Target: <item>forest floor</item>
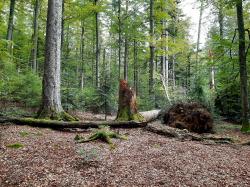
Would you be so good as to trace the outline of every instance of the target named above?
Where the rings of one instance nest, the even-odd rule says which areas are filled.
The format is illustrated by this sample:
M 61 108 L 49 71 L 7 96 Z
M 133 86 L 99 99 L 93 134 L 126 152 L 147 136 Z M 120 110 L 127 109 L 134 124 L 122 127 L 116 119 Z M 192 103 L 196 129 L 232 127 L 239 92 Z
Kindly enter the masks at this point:
M 169 138 L 149 132 L 143 129 L 119 129 L 119 133 L 127 136 L 128 140 L 112 139 L 116 146 L 113 150 L 108 144 L 98 141 L 79 144 L 75 144 L 74 137 L 78 134 L 85 136 L 89 136 L 92 130 L 86 130 L 78 132 L 66 131 L 57 131 L 44 128 L 33 128 L 28 126 L 4 125 L 0 125 L 0 187 L 9 186 L 54 186 L 58 187 L 63 186 L 102 186 L 174 186 L 250 186 L 250 146 L 244 146 L 236 144 L 208 144 L 200 142 L 190 141 L 180 141 L 173 138 Z M 250 141 L 250 135 L 242 135 L 239 130 L 239 126 L 224 122 L 219 122 L 216 126 L 216 131 L 221 134 L 232 136 L 239 142 Z M 83 118 L 102 119 L 103 115 L 97 115 L 93 118 L 90 114 L 85 114 Z

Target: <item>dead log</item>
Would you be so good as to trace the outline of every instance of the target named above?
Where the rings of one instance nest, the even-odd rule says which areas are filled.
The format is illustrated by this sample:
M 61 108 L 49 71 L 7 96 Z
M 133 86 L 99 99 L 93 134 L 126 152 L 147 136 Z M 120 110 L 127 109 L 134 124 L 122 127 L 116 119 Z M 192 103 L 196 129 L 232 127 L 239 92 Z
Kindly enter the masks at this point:
M 74 128 L 86 129 L 91 128 L 97 128 L 102 125 L 110 126 L 112 128 L 134 128 L 145 127 L 147 124 L 147 122 L 125 121 L 83 121 L 85 122 L 79 121 L 70 122 L 51 120 L 38 119 L 30 118 L 9 118 L 7 119 L 2 119 L 1 118 L 0 123 L 13 123 L 19 125 L 26 125 L 34 127 L 50 128 L 55 129 Z
M 148 131 L 161 135 L 169 137 L 176 138 L 179 140 L 185 140 L 202 141 L 206 142 L 207 141 L 211 141 L 215 143 L 219 143 L 223 144 L 228 143 L 226 144 L 233 143 L 234 143 L 234 139 L 230 137 L 221 136 L 212 134 L 198 134 L 190 132 L 186 129 L 180 129 L 167 126 L 164 125 L 159 122 L 155 122 L 155 123 L 148 124 L 145 129 Z
M 118 111 L 116 119 L 118 121 L 136 121 L 141 122 L 146 121 L 143 116 L 139 113 L 137 109 L 136 96 L 135 91 L 128 85 L 127 81 L 123 80 L 120 80 L 119 95 L 119 102 Z
M 140 114 L 144 117 L 145 121 L 150 122 L 154 121 L 154 120 L 158 119 L 161 112 L 161 110 L 150 110 L 152 111 L 148 111 L 140 112 Z
M 153 110 L 151 111 L 141 112 L 140 115 L 145 116 L 145 121 L 141 122 L 133 121 L 78 121 L 70 122 L 51 120 L 40 119 L 28 118 L 0 118 L 0 123 L 4 124 L 7 123 L 13 123 L 19 125 L 27 125 L 35 127 L 40 127 L 57 129 L 72 128 L 88 129 L 89 128 L 97 128 L 102 125 L 110 126 L 112 128 L 139 128 L 144 127 L 148 124 L 147 123 L 152 121 L 156 119 L 158 116 L 160 112 L 159 110 Z

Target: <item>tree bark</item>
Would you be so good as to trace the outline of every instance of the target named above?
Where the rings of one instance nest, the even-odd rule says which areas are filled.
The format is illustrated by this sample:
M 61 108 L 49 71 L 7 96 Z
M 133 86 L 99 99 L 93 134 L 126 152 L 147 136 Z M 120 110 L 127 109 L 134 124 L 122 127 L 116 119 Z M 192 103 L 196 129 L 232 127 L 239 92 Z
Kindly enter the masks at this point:
M 96 35 L 96 65 L 95 69 L 96 67 L 96 73 L 95 71 L 96 75 L 95 76 L 96 79 L 95 82 L 96 80 L 95 84 L 96 82 L 95 86 L 98 87 L 99 87 L 99 54 L 100 56 L 99 52 L 100 54 L 99 43 L 99 24 L 98 13 L 96 10 L 95 15 L 95 19 Z M 95 0 L 95 6 L 97 6 L 97 4 L 98 0 Z
M 121 47 L 122 43 L 121 32 L 121 0 L 118 0 L 118 36 L 119 34 L 118 38 L 119 36 L 118 43 L 118 67 L 119 65 L 118 69 L 119 67 L 118 72 L 119 73 L 118 77 L 120 80 L 121 72 Z
M 17 1 L 13 0 L 10 0 L 10 4 L 9 17 L 8 25 L 7 34 L 7 40 L 11 43 L 9 43 L 7 48 L 8 48 L 9 51 L 12 55 L 12 50 L 13 46 L 11 42 L 12 42 L 13 38 L 14 23 L 14 19 L 15 3 Z
M 80 57 L 81 55 L 81 64 L 80 79 L 80 88 L 83 89 L 84 87 L 84 53 L 85 41 L 84 32 L 85 34 L 84 22 L 85 21 L 81 20 L 81 48 L 79 49 L 81 49 L 80 53 L 81 53 Z
M 153 81 L 154 75 L 154 55 L 155 49 L 153 40 L 154 36 L 154 16 L 153 18 L 154 14 L 154 1 L 152 0 L 150 0 L 150 56 L 149 73 L 149 95 L 152 96 L 153 96 L 154 90 L 154 79 Z
M 38 42 L 38 22 L 39 14 L 40 4 L 40 0 L 36 0 L 35 3 L 34 7 L 34 11 L 33 28 L 33 41 L 32 58 L 32 68 L 34 73 L 36 73 L 38 68 L 37 65 L 37 58 Z
M 136 94 L 137 96 L 138 94 L 138 54 L 137 43 L 135 39 L 134 40 L 134 86 Z
M 141 121 L 139 122 L 145 121 L 144 117 L 139 113 L 137 109 L 136 96 L 134 90 L 128 86 L 128 83 L 124 80 L 120 80 L 119 97 L 119 102 L 118 111 L 116 119 L 118 121 L 132 121 L 130 120 L 137 121 Z
M 128 46 L 129 48 L 128 41 L 128 32 L 127 23 L 126 25 L 125 36 L 124 51 L 124 80 L 128 81 Z M 127 17 L 128 11 L 128 0 L 126 0 L 126 7 L 125 14 Z
M 47 24 L 46 33 L 45 56 L 44 69 L 43 83 L 42 104 L 38 112 L 38 118 L 46 118 L 60 120 L 76 120 L 74 118 L 64 112 L 61 103 L 60 87 L 61 79 L 60 75 L 61 59 L 61 34 L 62 4 L 62 0 L 49 0 L 48 3 Z
M 244 22 L 243 11 L 242 0 L 238 0 L 236 1 L 237 19 L 238 26 L 239 42 L 239 59 L 240 73 L 241 93 L 242 113 L 242 131 L 250 131 L 250 126 L 248 118 L 249 116 L 249 112 L 248 93 L 247 72 L 246 57 L 245 37 L 245 29 Z

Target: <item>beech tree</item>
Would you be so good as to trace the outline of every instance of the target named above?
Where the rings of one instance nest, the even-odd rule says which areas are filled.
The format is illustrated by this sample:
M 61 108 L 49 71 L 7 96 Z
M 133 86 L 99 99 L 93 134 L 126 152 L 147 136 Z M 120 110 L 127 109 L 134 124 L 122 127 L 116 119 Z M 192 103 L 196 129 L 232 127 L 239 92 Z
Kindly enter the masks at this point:
M 48 2 L 47 23 L 46 34 L 45 57 L 44 68 L 43 83 L 42 100 L 42 104 L 38 112 L 38 118 L 47 118 L 57 120 L 61 120 L 70 121 L 75 119 L 64 111 L 61 102 L 60 86 L 61 82 L 60 74 L 61 60 L 61 28 L 62 21 L 61 23 L 62 17 L 62 0 L 49 0 Z

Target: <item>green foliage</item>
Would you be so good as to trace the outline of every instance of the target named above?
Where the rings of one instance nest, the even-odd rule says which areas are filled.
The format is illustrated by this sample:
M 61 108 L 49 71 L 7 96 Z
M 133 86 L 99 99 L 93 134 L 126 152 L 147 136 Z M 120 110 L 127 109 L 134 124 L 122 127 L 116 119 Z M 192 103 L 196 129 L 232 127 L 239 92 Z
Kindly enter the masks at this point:
M 25 137 L 29 136 L 30 133 L 26 131 L 20 131 L 19 133 L 21 137 Z
M 2 69 L 0 71 L 0 100 L 4 101 L 17 102 L 23 103 L 25 105 L 29 107 L 35 107 L 39 106 L 41 98 L 41 80 L 38 76 L 34 74 L 29 71 L 24 71 L 23 73 L 17 72 L 14 64 L 9 62 L 4 62 L 0 65 L 2 65 Z
M 79 155 L 83 160 L 85 162 L 99 161 L 100 160 L 99 153 L 97 149 L 93 148 L 89 150 L 84 149 L 82 148 L 81 148 L 77 150 L 77 152 Z

